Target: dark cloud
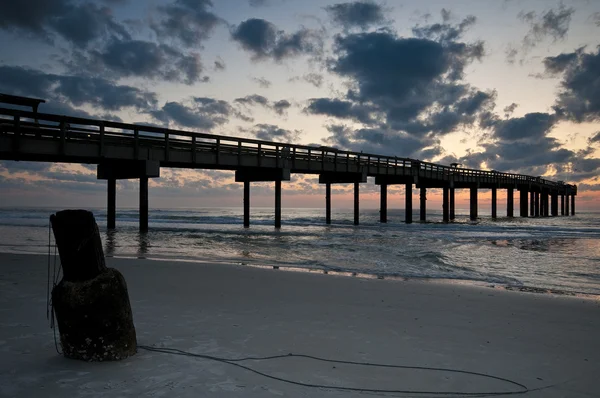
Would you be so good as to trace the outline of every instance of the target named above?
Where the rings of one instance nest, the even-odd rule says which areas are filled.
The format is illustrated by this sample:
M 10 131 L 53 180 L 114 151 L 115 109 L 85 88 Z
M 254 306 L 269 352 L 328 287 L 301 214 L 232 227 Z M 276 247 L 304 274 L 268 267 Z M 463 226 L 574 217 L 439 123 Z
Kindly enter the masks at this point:
M 235 99 L 234 102 L 244 105 L 249 106 L 254 106 L 259 105 L 271 110 L 275 112 L 280 115 L 284 115 L 289 107 L 291 107 L 291 103 L 286 100 L 280 100 L 272 103 L 265 97 L 257 94 L 247 95 L 247 96 Z
M 214 70 L 217 71 L 222 71 L 226 69 L 226 65 L 224 61 L 219 57 L 218 59 L 214 61 Z
M 430 158 L 439 155 L 442 150 L 437 139 L 431 137 L 423 138 L 415 137 L 402 132 L 384 128 L 369 128 L 353 129 L 343 125 L 329 125 L 327 128 L 331 135 L 323 140 L 327 144 L 338 148 L 352 151 L 385 155 L 390 156 L 408 157 L 421 159 Z
M 307 73 L 306 75 L 293 77 L 289 79 L 290 82 L 294 82 L 302 80 L 307 82 L 318 88 L 322 86 L 324 79 L 323 75 L 316 73 Z
M 370 124 L 374 122 L 372 115 L 374 111 L 373 107 L 352 103 L 354 102 L 336 99 L 322 98 L 309 99 L 309 105 L 304 109 L 308 113 L 318 115 L 325 115 L 343 119 L 350 119 L 367 124 Z
M 591 17 L 592 20 L 596 26 L 600 27 L 600 12 L 596 12 L 592 14 Z
M 115 111 L 130 107 L 140 110 L 147 110 L 155 107 L 157 99 L 155 94 L 134 87 L 116 84 L 106 79 L 69 75 L 46 74 L 36 70 L 13 66 L 0 66 L 0 91 L 17 95 L 39 97 L 49 100 L 47 104 L 41 104 L 40 111 L 62 113 L 73 115 L 74 110 L 64 104 L 76 106 L 90 105 L 101 110 Z
M 588 139 L 588 143 L 591 145 L 596 144 L 600 144 L 600 131 L 598 131 L 592 136 Z
M 116 78 L 131 77 L 138 77 L 184 83 L 190 85 L 197 82 L 207 82 L 209 77 L 203 76 L 203 65 L 198 54 L 194 53 L 186 54 L 169 45 L 137 40 L 114 40 L 110 41 L 103 49 L 92 51 L 87 55 L 80 54 L 69 66 L 74 70 L 85 70 L 110 75 Z
M 560 85 L 560 91 L 554 108 L 559 116 L 579 122 L 586 121 L 600 121 L 600 45 L 594 52 L 586 53 L 581 48 L 572 53 L 564 53 L 554 57 L 547 57 L 544 61 L 547 72 L 554 74 L 562 74 L 562 79 Z
M 317 55 L 322 52 L 323 43 L 321 37 L 316 32 L 303 28 L 292 34 L 288 34 L 283 31 L 277 29 L 275 25 L 263 19 L 252 18 L 244 21 L 232 29 L 231 36 L 233 40 L 238 42 L 243 48 L 252 54 L 253 60 L 258 60 L 271 59 L 278 61 L 304 54 Z
M 167 102 L 160 110 L 150 111 L 149 114 L 155 119 L 167 125 L 173 123 L 182 127 L 189 128 L 196 128 L 206 130 L 212 129 L 227 122 L 230 115 L 235 114 L 227 101 L 203 97 L 193 97 L 187 105 L 176 102 Z
M 484 54 L 482 42 L 467 43 L 461 41 L 461 37 L 474 22 L 474 18 L 469 17 L 454 25 L 447 22 L 416 27 L 412 30 L 416 37 L 409 38 L 399 37 L 391 31 L 380 31 L 335 36 L 334 56 L 328 60 L 329 70 L 348 80 L 349 89 L 343 98 L 320 98 L 312 100 L 305 111 L 363 123 L 363 128 L 336 127 L 329 139 L 331 143 L 356 150 L 363 149 L 401 156 L 417 156 L 422 159 L 440 155 L 442 151 L 438 136 L 451 133 L 461 127 L 471 126 L 493 110 L 496 93 L 477 90 L 462 82 L 463 72 L 466 66 Z
M 201 43 L 210 37 L 217 25 L 225 22 L 209 10 L 213 5 L 212 1 L 208 0 L 175 0 L 171 4 L 157 7 L 164 17 L 160 21 L 151 25 L 152 28 L 156 33 L 159 39 L 170 38 L 175 38 L 182 44 L 187 47 L 192 47 L 199 48 Z
M 263 77 L 253 77 L 252 80 L 258 84 L 262 88 L 268 88 L 271 86 L 272 82 Z
M 513 118 L 505 120 L 499 120 L 493 123 L 494 133 L 494 138 L 507 142 L 513 142 L 521 140 L 529 140 L 535 142 L 544 137 L 551 129 L 557 120 L 554 115 L 546 113 L 529 113 L 521 117 Z
M 291 103 L 289 101 L 285 100 L 280 100 L 273 103 L 272 108 L 277 114 L 282 115 L 286 114 L 287 110 L 291 107 Z
M 504 112 L 505 118 L 509 118 L 516 109 L 518 106 L 518 104 L 514 103 L 512 103 L 504 108 L 503 110 Z
M 74 2 L 67 0 L 40 0 L 22 1 L 0 0 L 0 9 L 4 10 L 0 21 L 0 29 L 16 32 L 22 32 L 28 35 L 45 40 L 51 40 L 56 34 L 79 48 L 87 47 L 93 42 L 99 39 L 114 36 L 124 39 L 130 38 L 129 34 L 123 26 L 115 21 L 110 8 L 99 6 L 91 2 L 85 3 Z
M 523 45 L 530 48 L 533 47 L 546 38 L 551 37 L 555 42 L 563 39 L 567 34 L 574 8 L 567 8 L 562 3 L 557 10 L 551 9 L 539 15 L 533 11 L 519 14 L 519 18 L 523 21 L 529 24 L 530 28 L 523 40 Z
M 256 94 L 252 94 L 254 95 L 250 95 L 240 98 L 235 98 L 234 102 L 246 105 L 261 105 L 267 107 L 269 106 L 269 102 L 267 98 L 263 96 Z
M 335 24 L 339 25 L 348 30 L 355 27 L 365 30 L 374 25 L 380 25 L 385 23 L 384 11 L 381 6 L 372 1 L 353 1 L 355 2 L 344 3 L 340 3 L 325 7 L 326 10 Z
M 299 130 L 295 130 L 293 131 L 281 128 L 275 125 L 265 124 L 257 124 L 250 132 L 258 139 L 266 141 L 287 142 L 292 143 L 298 140 L 302 132 Z

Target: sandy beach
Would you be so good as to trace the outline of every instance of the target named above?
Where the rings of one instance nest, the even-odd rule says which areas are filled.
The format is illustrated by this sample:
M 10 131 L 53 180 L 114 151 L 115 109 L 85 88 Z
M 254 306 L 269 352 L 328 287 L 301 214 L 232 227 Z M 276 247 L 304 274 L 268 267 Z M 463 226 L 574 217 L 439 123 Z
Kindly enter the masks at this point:
M 596 299 L 507 291 L 503 289 L 417 281 L 382 280 L 254 268 L 235 265 L 107 258 L 107 264 L 120 270 L 127 280 L 139 345 L 178 349 L 199 354 L 230 358 L 300 354 L 335 360 L 470 371 L 481 375 L 435 370 L 367 366 L 320 361 L 301 357 L 243 361 L 243 365 L 272 376 L 308 384 L 380 390 L 413 391 L 383 396 L 458 396 L 433 392 L 482 394 L 526 392 L 526 397 L 600 397 L 600 384 L 596 381 L 600 370 L 600 302 Z M 10 397 L 146 396 L 151 397 L 239 396 L 344 397 L 365 395 L 359 392 L 307 387 L 274 380 L 226 363 L 139 349 L 137 356 L 116 363 L 89 363 L 65 359 L 55 352 L 53 333 L 46 318 L 47 256 L 0 254 L 0 395 Z

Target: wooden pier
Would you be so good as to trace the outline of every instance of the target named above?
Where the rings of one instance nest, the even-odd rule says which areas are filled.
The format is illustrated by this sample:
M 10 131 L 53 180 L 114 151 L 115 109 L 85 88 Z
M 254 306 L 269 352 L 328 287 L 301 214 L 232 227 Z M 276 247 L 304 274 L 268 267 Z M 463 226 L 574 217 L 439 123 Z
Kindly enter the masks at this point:
M 250 226 L 250 183 L 261 181 L 273 182 L 275 186 L 275 228 L 281 228 L 281 199 L 282 181 L 289 181 L 292 173 L 319 174 L 319 183 L 326 185 L 326 223 L 331 223 L 331 184 L 354 184 L 354 224 L 359 225 L 359 186 L 372 176 L 381 188 L 380 222 L 387 223 L 387 185 L 400 184 L 406 188 L 405 223 L 412 223 L 412 189 L 414 184 L 420 190 L 420 221 L 426 221 L 427 188 L 442 189 L 442 210 L 444 223 L 455 219 L 455 189 L 470 189 L 470 219 L 478 219 L 478 189 L 490 189 L 492 193 L 492 217 L 497 218 L 497 189 L 507 190 L 506 217 L 514 217 L 514 191 L 519 191 L 519 217 L 558 216 L 560 196 L 560 215 L 574 215 L 577 186 L 526 175 L 454 167 L 405 158 L 338 150 L 334 148 L 309 146 L 199 133 L 148 126 L 0 108 L 0 160 L 11 160 L 97 164 L 97 178 L 107 180 L 107 228 L 114 228 L 116 224 L 116 179 L 140 179 L 140 231 L 148 230 L 148 178 L 160 178 L 160 167 L 199 169 L 235 170 L 235 181 L 243 184 L 244 227 Z

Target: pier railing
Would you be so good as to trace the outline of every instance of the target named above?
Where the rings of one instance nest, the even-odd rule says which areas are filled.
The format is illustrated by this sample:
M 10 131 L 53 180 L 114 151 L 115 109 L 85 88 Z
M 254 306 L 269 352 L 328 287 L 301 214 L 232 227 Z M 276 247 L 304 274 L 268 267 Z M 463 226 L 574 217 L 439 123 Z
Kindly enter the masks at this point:
M 459 179 L 465 181 L 490 181 L 523 184 L 531 183 L 551 187 L 566 187 L 575 190 L 575 186 L 532 176 L 494 171 L 452 167 L 408 158 L 342 150 L 324 146 L 319 147 L 212 134 L 165 128 L 146 124 L 135 124 L 31 112 L 0 107 L 0 157 L 5 158 L 18 158 L 23 154 L 36 155 L 22 145 L 25 140 L 44 145 L 63 161 L 81 162 L 83 156 L 88 163 L 97 163 L 107 156 L 107 148 L 125 148 L 116 155 L 123 158 L 144 159 L 151 157 L 167 167 L 207 167 L 206 163 L 195 165 L 203 154 L 217 168 L 229 168 L 244 167 L 243 158 L 255 158 L 253 165 L 260 167 L 284 167 L 307 173 L 323 171 L 354 172 L 366 168 L 368 176 L 387 175 L 409 175 L 440 180 Z M 68 146 L 75 143 L 90 144 L 95 149 L 76 154 L 68 152 Z M 10 138 L 11 147 L 7 148 L 2 136 Z

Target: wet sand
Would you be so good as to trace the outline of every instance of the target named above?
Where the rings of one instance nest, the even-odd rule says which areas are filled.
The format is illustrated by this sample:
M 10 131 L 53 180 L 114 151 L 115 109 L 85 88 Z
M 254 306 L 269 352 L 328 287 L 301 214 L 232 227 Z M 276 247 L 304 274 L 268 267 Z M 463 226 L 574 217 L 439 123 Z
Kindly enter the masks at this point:
M 600 383 L 596 380 L 600 370 L 600 301 L 595 299 L 511 291 L 475 286 L 418 281 L 382 280 L 256 268 L 222 264 L 107 258 L 107 264 L 120 270 L 127 280 L 139 345 L 180 349 L 191 352 L 227 358 L 295 354 L 302 354 L 338 360 L 469 371 L 505 379 L 501 380 L 479 375 L 426 369 L 388 368 L 327 362 L 295 356 L 263 361 L 244 361 L 244 365 L 269 375 L 308 384 L 370 389 L 414 391 L 409 394 L 387 394 L 383 396 L 432 396 L 418 391 L 485 393 L 526 391 L 511 380 L 530 389 L 547 388 L 528 392 L 526 397 L 600 397 Z M 0 395 L 21 397 L 50 396 L 64 397 L 97 396 L 265 397 L 270 396 L 313 397 L 364 396 L 358 392 L 306 387 L 270 379 L 229 364 L 185 356 L 171 355 L 139 349 L 138 355 L 118 363 L 88 363 L 61 358 L 55 351 L 53 333 L 46 318 L 47 256 L 0 254 Z

